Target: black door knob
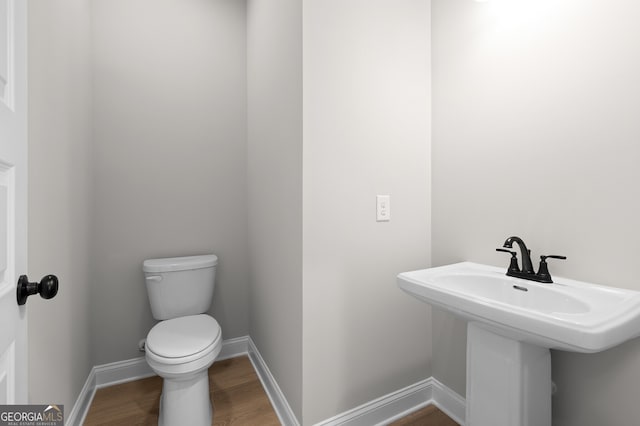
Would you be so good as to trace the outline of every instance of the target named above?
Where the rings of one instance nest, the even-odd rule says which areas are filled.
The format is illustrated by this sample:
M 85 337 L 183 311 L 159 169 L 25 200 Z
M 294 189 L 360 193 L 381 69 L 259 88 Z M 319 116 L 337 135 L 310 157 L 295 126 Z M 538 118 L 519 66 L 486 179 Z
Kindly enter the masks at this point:
M 42 278 L 39 283 L 30 283 L 26 274 L 19 277 L 17 288 L 17 299 L 18 305 L 23 305 L 26 303 L 28 296 L 39 293 L 42 298 L 47 299 L 53 298 L 58 293 L 58 278 L 54 275 L 48 275 Z

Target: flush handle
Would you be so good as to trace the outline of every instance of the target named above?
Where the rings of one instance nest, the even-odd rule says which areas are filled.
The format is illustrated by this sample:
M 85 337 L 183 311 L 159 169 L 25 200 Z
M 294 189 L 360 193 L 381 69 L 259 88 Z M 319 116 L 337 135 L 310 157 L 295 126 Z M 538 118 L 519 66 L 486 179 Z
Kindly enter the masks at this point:
M 26 302 L 28 297 L 35 294 L 39 294 L 44 299 L 51 299 L 57 294 L 59 285 L 58 278 L 54 275 L 48 275 L 42 278 L 40 282 L 29 282 L 27 275 L 21 275 L 19 278 L 17 288 L 17 301 L 18 305 L 24 305 Z
M 162 280 L 162 276 L 156 275 L 152 276 L 149 276 L 145 277 L 145 280 L 148 281 L 158 282 Z

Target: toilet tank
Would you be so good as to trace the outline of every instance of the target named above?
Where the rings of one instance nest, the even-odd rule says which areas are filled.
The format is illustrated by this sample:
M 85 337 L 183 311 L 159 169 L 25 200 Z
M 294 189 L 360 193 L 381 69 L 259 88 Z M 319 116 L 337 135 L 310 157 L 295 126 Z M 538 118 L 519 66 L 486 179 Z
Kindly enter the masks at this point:
M 184 316 L 205 313 L 211 305 L 213 297 L 217 259 L 216 255 L 202 255 L 196 256 L 150 259 L 143 261 L 143 270 L 150 304 L 153 317 L 158 320 L 164 320 Z

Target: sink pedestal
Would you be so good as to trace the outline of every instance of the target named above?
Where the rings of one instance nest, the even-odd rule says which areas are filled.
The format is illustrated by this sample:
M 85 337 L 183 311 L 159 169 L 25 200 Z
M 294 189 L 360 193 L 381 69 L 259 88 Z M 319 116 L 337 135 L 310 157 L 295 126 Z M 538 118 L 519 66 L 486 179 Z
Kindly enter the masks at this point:
M 551 426 L 551 361 L 549 349 L 510 339 L 493 332 L 489 326 L 469 321 L 467 329 L 467 367 L 466 426 Z

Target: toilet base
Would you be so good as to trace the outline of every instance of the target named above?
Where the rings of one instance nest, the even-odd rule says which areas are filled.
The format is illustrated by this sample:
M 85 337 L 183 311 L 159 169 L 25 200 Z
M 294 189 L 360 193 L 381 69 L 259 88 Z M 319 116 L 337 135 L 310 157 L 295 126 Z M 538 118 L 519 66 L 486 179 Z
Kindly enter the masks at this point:
M 160 400 L 160 404 L 158 424 L 160 426 L 189 425 L 198 426 L 207 426 L 211 425 L 213 416 L 213 409 L 210 398 L 208 370 L 204 369 L 203 371 L 192 376 L 188 380 L 164 379 L 162 393 Z

